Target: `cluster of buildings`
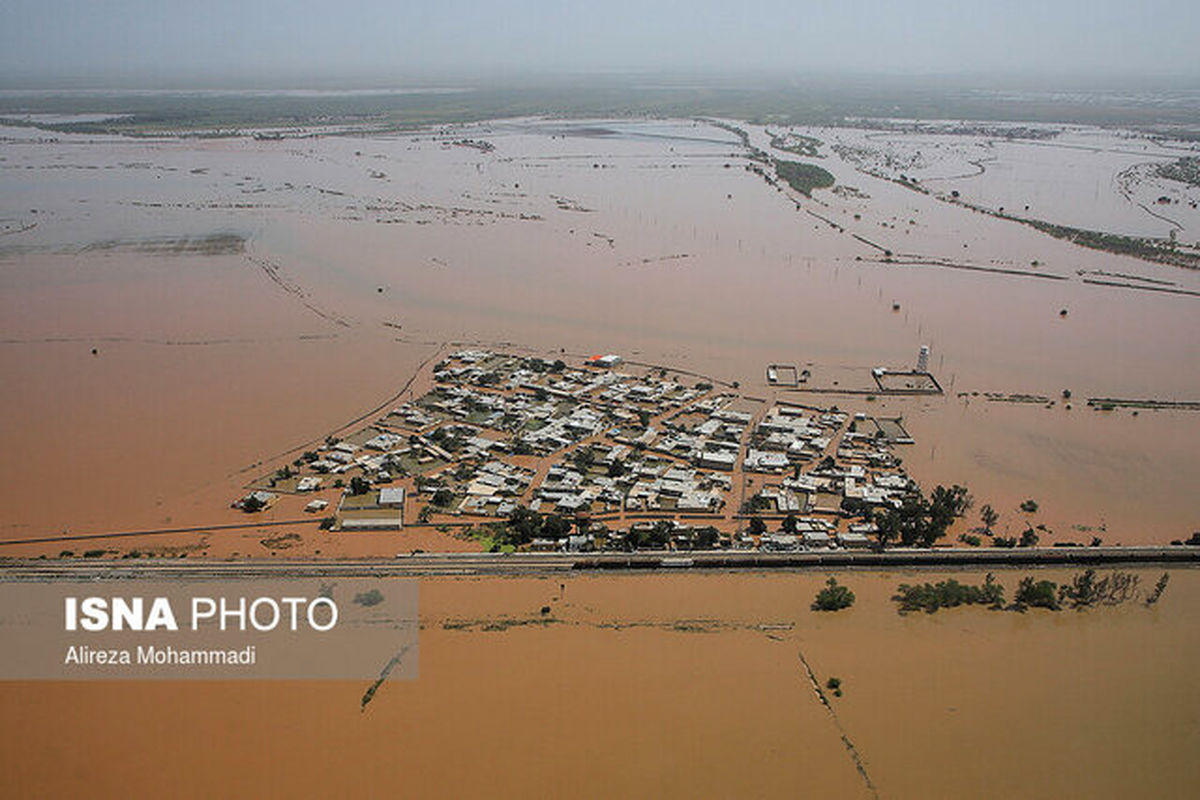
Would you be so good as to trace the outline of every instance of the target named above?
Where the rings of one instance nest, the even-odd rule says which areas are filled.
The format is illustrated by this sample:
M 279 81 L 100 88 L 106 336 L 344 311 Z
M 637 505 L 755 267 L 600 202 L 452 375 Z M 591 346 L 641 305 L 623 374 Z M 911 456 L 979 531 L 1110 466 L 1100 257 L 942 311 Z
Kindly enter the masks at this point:
M 732 472 L 738 461 L 742 439 L 753 417 L 749 412 L 734 408 L 736 396 L 723 393 L 703 399 L 656 426 L 649 426 L 625 435 L 618 434 L 618 439 L 683 460 L 705 469 Z
M 820 411 L 792 405 L 777 405 L 772 407 L 753 432 L 747 449 L 745 467 L 746 471 L 777 474 L 785 472 L 798 472 L 797 468 L 824 456 L 846 422 L 847 414 L 835 411 Z
M 722 526 L 722 541 L 773 550 L 837 546 L 864 546 L 873 530 L 868 523 L 845 526 L 843 511 L 898 504 L 912 486 L 890 448 L 905 433 L 898 420 L 882 424 L 861 414 L 781 403 L 767 407 L 701 380 L 690 386 L 660 367 L 618 372 L 619 356 L 597 356 L 573 367 L 563 361 L 465 349 L 435 365 L 433 389 L 343 439 L 330 439 L 259 489 L 301 495 L 341 489 L 331 526 L 336 530 L 396 530 L 406 523 L 508 518 L 521 505 L 538 512 L 626 525 L 625 537 L 680 547 L 714 546 L 713 525 Z M 728 535 L 757 515 L 771 528 L 754 539 Z M 660 524 L 669 521 L 671 536 L 664 540 L 661 526 L 648 541 L 633 528 Z M 330 500 L 316 495 L 305 509 L 324 512 Z M 248 510 L 266 506 L 276 498 L 263 496 L 249 503 Z M 575 547 L 594 546 L 594 540 L 581 533 Z
M 585 512 L 594 515 L 646 512 L 670 512 L 684 514 L 716 514 L 725 507 L 727 493 L 732 489 L 730 475 L 704 472 L 690 465 L 618 443 L 610 445 L 595 445 L 550 467 L 540 485 L 534 490 L 531 510 L 571 515 Z
M 496 517 L 508 517 L 516 508 L 520 497 L 525 493 L 534 477 L 533 471 L 492 459 L 471 472 L 462 483 L 464 496 L 457 508 L 463 513 Z

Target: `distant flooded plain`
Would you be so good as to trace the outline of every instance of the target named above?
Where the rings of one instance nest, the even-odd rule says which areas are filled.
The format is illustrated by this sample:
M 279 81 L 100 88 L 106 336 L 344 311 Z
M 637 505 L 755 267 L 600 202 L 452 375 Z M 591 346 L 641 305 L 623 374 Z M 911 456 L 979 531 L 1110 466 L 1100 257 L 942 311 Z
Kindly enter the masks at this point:
M 0 398 L 0 442 L 5 448 L 2 537 L 10 540 L 68 533 L 198 526 L 238 520 L 227 504 L 257 470 L 272 470 L 286 452 L 332 432 L 398 394 L 422 362 L 453 342 L 581 353 L 610 352 L 737 382 L 750 394 L 901 415 L 918 442 L 903 451 L 906 468 L 924 485 L 960 483 L 1001 512 L 1001 531 L 1042 523 L 1055 539 L 1149 544 L 1187 537 L 1198 523 L 1188 502 L 1200 438 L 1195 412 L 1088 408 L 1087 398 L 1200 400 L 1194 363 L 1200 279 L 1194 272 L 1083 248 L 905 187 L 832 143 L 921 149 L 928 181 L 947 159 L 970 159 L 980 135 L 879 143 L 846 129 L 803 129 L 822 143 L 812 159 L 770 149 L 775 130 L 745 125 L 751 143 L 781 157 L 821 164 L 838 183 L 808 199 L 748 171 L 747 151 L 735 134 L 706 122 L 512 120 L 409 134 L 255 140 L 89 137 L 4 127 L 0 168 L 0 366 L 10 388 Z M 786 392 L 765 384 L 766 363 L 839 368 L 912 368 L 919 346 L 927 345 L 944 397 L 908 398 Z M 1133 144 L 1091 137 L 1087 154 L 1098 177 L 1127 168 Z M 1018 160 L 1011 165 L 1035 199 L 1057 175 Z M 1110 188 L 1096 226 L 1110 222 L 1122 202 L 1134 217 L 1144 212 Z M 982 205 L 1009 200 L 963 184 Z M 1029 497 L 1041 507 L 1033 521 L 1016 510 Z M 1119 275 L 1116 286 L 1084 282 L 1097 274 Z M 1005 165 L 1007 142 L 991 155 Z M 1088 137 L 1076 129 L 1063 146 Z
M 1160 543 L 1191 534 L 1200 412 L 1088 408 L 1088 397 L 1200 401 L 1195 364 L 1197 274 L 1082 248 L 867 173 L 829 144 L 881 144 L 864 131 L 796 130 L 821 140 L 817 158 L 772 154 L 821 164 L 842 188 L 805 198 L 754 175 L 739 137 L 710 123 L 513 120 L 408 134 L 283 139 L 119 139 L 0 129 L 0 413 L 2 540 L 242 522 L 229 503 L 251 479 L 292 460 L 297 450 L 420 388 L 429 360 L 462 343 L 573 355 L 606 352 L 737 382 L 747 394 L 902 416 L 917 442 L 900 453 L 923 487 L 960 482 L 1000 512 L 999 533 L 1045 524 L 1044 542 Z M 420 678 L 385 682 L 365 708 L 363 684 L 68 683 L 0 685 L 5 795 L 174 796 L 403 793 L 411 795 L 977 797 L 1050 796 L 1190 796 L 1197 781 L 1197 573 L 1174 569 L 1162 601 L 1074 611 L 953 609 L 900 616 L 890 598 L 899 583 L 943 579 L 946 573 L 840 573 L 858 601 L 830 616 L 808 610 L 824 574 L 770 573 L 423 579 Z M 911 368 L 923 344 L 945 396 L 913 398 L 790 392 L 766 385 L 766 363 L 810 365 L 814 374 L 867 375 L 872 367 Z M 0 555 L 34 555 L 94 547 L 228 558 L 268 554 L 263 530 L 5 546 Z M 473 546 L 432 530 L 331 537 L 306 524 L 294 553 L 347 556 Z M 973 160 L 978 137 L 942 138 L 920 179 L 950 178 L 954 147 Z M 981 206 L 1007 204 L 1004 186 L 962 180 L 959 191 Z M 1030 196 L 1049 206 L 1060 178 L 1030 171 Z M 1101 186 L 1122 156 L 1091 153 L 1098 172 L 1078 185 Z M 1131 211 L 1106 193 L 1097 225 Z M 769 152 L 774 130 L 745 125 L 751 143 Z M 998 571 L 1009 597 L 1025 572 Z M 840 678 L 843 696 L 818 698 L 829 678 Z M 290 518 L 295 506 L 265 512 L 265 521 Z M 1125 287 L 1083 282 L 1103 272 Z M 1028 498 L 1040 504 L 1033 517 L 1016 509 Z M 1161 572 L 1137 572 L 1145 590 Z

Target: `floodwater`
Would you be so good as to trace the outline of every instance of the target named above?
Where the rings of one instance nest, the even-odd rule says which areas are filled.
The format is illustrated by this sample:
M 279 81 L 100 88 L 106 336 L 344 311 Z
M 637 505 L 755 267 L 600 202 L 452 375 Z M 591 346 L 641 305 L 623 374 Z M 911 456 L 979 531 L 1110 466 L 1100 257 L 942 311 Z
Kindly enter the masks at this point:
M 911 366 L 920 344 L 932 345 L 931 365 L 948 396 L 867 403 L 861 398 L 817 396 L 850 408 L 901 414 L 919 442 L 905 452 L 906 465 L 925 484 L 960 482 L 1017 524 L 1015 505 L 1032 496 L 1044 509 L 1036 520 L 1067 539 L 1095 529 L 1109 542 L 1161 542 L 1190 534 L 1196 515 L 1179 501 L 1192 486 L 1200 429 L 1190 411 L 1098 411 L 1086 408 L 1086 397 L 1200 399 L 1194 364 L 1196 296 L 1083 283 L 1080 270 L 1120 273 L 1119 282 L 1200 290 L 1193 272 L 1092 251 L 870 177 L 822 147 L 822 164 L 858 193 L 794 199 L 748 172 L 733 135 L 699 122 L 514 122 L 457 127 L 447 133 L 283 140 L 136 140 L 58 136 L 47 142 L 21 127 L 4 144 L 0 277 L 3 329 L 0 358 L 7 380 L 0 435 L 5 452 L 5 539 L 102 530 L 181 527 L 234 521 L 227 507 L 251 467 L 332 431 L 386 401 L 442 343 L 464 341 L 583 353 L 606 350 L 733 380 L 762 396 L 767 361 L 858 368 Z M 1055 406 L 986 402 L 984 392 L 1045 396 Z M 235 246 L 204 255 L 205 240 L 226 235 Z M 491 153 L 449 143 L 462 137 L 496 144 Z M 902 263 L 881 263 L 881 248 L 891 249 Z M 766 146 L 766 130 L 751 128 L 751 139 Z
M 925 485 L 961 483 L 1002 514 L 1001 528 L 1044 523 L 1047 542 L 1102 536 L 1107 543 L 1161 542 L 1188 536 L 1198 521 L 1189 503 L 1200 431 L 1191 411 L 1098 411 L 1085 407 L 1089 397 L 1200 401 L 1195 362 L 1197 296 L 1085 283 L 1081 270 L 1121 274 L 1120 283 L 1200 291 L 1200 276 L 1185 270 L 1087 250 L 861 173 L 823 147 L 821 163 L 856 194 L 820 191 L 812 202 L 775 189 L 747 170 L 735 136 L 705 123 L 512 120 L 416 134 L 325 137 L 258 142 L 249 139 L 131 140 L 0 129 L 0 366 L 8 387 L 0 397 L 2 539 L 237 522 L 228 505 L 250 478 L 292 459 L 288 453 L 387 403 L 425 361 L 449 343 L 466 342 L 573 353 L 611 352 L 740 382 L 751 395 L 770 396 L 763 369 L 770 361 L 830 367 L 911 367 L 920 344 L 932 345 L 931 368 L 947 391 L 946 397 L 884 400 L 780 392 L 778 396 L 902 415 L 918 443 L 902 451 L 907 469 Z M 364 553 L 423 547 L 410 533 L 362 540 Z M 1055 405 L 989 402 L 987 393 L 1042 395 Z M 255 553 L 254 541 L 234 541 L 209 553 Z M 1015 510 L 1028 497 L 1042 508 L 1032 519 Z M 1117 155 L 1089 152 L 1107 175 Z M 458 139 L 487 140 L 493 151 L 450 143 Z M 767 147 L 766 130 L 750 127 L 752 141 Z
M 858 597 L 852 609 L 825 615 L 807 608 L 825 575 L 784 573 L 428 579 L 421 582 L 421 660 L 418 680 L 386 682 L 362 711 L 364 685 L 352 683 L 1 683 L 3 796 L 295 796 L 300 795 L 774 797 L 1190 797 L 1199 778 L 1200 692 L 1192 678 L 1200 660 L 1200 572 L 1175 569 L 1158 605 L 1138 603 L 1080 611 L 989 611 L 970 607 L 899 616 L 889 598 L 899 583 L 943 580 L 942 573 L 843 573 L 836 576 Z M 840 677 L 843 695 L 822 706 L 804 665 L 819 685 Z M 1001 571 L 996 575 L 1010 594 L 1023 572 Z M 1160 572 L 1139 572 L 1143 590 L 1154 584 Z M 978 582 L 983 576 L 953 573 L 961 581 Z M 1066 573 L 1048 572 L 1038 576 L 1063 581 Z
M 390 402 L 426 361 L 456 341 L 575 353 L 613 352 L 741 382 L 748 394 L 770 397 L 763 370 L 770 361 L 836 368 L 910 367 L 923 343 L 946 397 L 913 399 L 778 395 L 902 415 L 918 442 L 901 453 L 923 485 L 958 482 L 1001 512 L 1000 531 L 1046 523 L 1045 541 L 1166 542 L 1199 527 L 1192 502 L 1200 435 L 1194 411 L 1092 411 L 1086 397 L 1197 400 L 1195 296 L 1084 284 L 1080 269 L 1123 274 L 1122 282 L 1200 291 L 1200 275 L 1083 249 L 860 173 L 823 147 L 821 164 L 858 193 L 795 199 L 748 172 L 734 136 L 700 122 L 514 121 L 423 134 L 283 140 L 127 140 L 0 129 L 0 505 L 0 539 L 238 522 L 228 505 L 249 479 L 293 458 L 287 454 Z M 807 609 L 824 575 L 791 573 L 422 580 L 421 678 L 384 684 L 364 713 L 362 684 L 118 683 L 0 684 L 2 796 L 244 795 L 829 796 L 839 797 L 1192 796 L 1196 784 L 1199 573 L 1175 569 L 1162 602 L 1076 612 L 953 610 L 899 617 L 888 599 L 898 582 L 941 578 L 940 574 L 843 573 L 859 600 L 852 609 L 825 617 Z M 1095 228 L 1119 215 L 1109 179 L 1129 164 L 1097 155 L 1098 173 L 1073 177 L 1010 157 L 1008 142 L 992 147 L 1054 220 Z M 2 548 L 4 556 L 154 546 L 220 558 L 266 553 L 263 530 Z M 307 526 L 299 552 L 352 556 L 469 545 L 429 531 L 330 538 Z M 820 683 L 839 676 L 845 696 L 820 704 L 800 656 Z M 980 205 L 1009 203 L 1006 185 L 976 181 Z M 1054 406 L 987 401 L 985 392 L 1045 395 Z M 448 143 L 461 137 L 492 142 L 493 152 Z M 1032 496 L 1042 508 L 1033 518 L 1015 508 Z M 1011 594 L 1021 572 L 998 573 Z M 909 263 L 880 263 L 883 248 Z M 264 518 L 299 516 L 287 505 Z
M 0 130 L 0 449 L 0 540 L 238 522 L 228 505 L 249 479 L 291 459 L 287 454 L 386 404 L 442 346 L 458 341 L 577 353 L 610 352 L 739 381 L 751 395 L 770 396 L 762 370 L 769 361 L 831 367 L 909 366 L 926 343 L 945 398 L 877 399 L 779 394 L 903 416 L 918 443 L 903 451 L 906 467 L 924 484 L 961 482 L 1002 513 L 998 530 L 1018 533 L 1027 520 L 1048 525 L 1047 541 L 1101 536 L 1109 543 L 1163 542 L 1198 528 L 1192 496 L 1200 434 L 1193 412 L 1088 410 L 1087 396 L 1197 400 L 1195 296 L 1084 284 L 1077 270 L 1103 270 L 1200 290 L 1196 274 L 1085 250 L 862 174 L 824 149 L 823 165 L 860 194 L 797 200 L 747 172 L 734 136 L 699 122 L 513 121 L 412 135 L 283 140 L 125 140 Z M 900 618 L 888 600 L 897 583 L 940 575 L 842 574 L 859 598 L 853 609 L 824 617 L 807 609 L 824 576 L 805 573 L 422 580 L 421 678 L 385 684 L 364 713 L 361 684 L 81 683 L 1 684 L 3 796 L 383 794 L 598 796 L 1190 796 L 1197 779 L 1197 572 L 1177 570 L 1161 603 L 1052 614 L 958 609 Z M 3 548 L 7 556 L 111 546 L 230 557 L 267 553 L 264 530 Z M 1128 165 L 1099 156 L 1100 171 L 1064 184 L 1061 174 L 1011 160 L 1045 205 L 1108 223 L 1119 201 L 1084 196 Z M 470 546 L 430 531 L 331 537 L 307 529 L 296 552 L 347 555 Z M 882 247 L 910 260 L 1053 274 L 1066 280 L 878 261 Z M 811 688 L 801 654 L 819 682 L 840 676 L 845 692 L 827 711 Z M 1042 394 L 1056 405 L 989 402 L 983 392 Z M 1003 205 L 1009 196 L 979 183 L 977 202 Z M 491 153 L 447 143 L 463 137 L 494 143 Z M 1015 508 L 1029 496 L 1042 506 L 1032 519 Z M 508 626 L 535 618 L 549 604 L 551 623 Z M 300 516 L 284 503 L 265 519 Z M 1010 593 L 1019 573 L 999 573 Z
M 976 134 L 937 132 L 946 125 L 909 123 L 910 130 L 870 131 L 851 129 L 796 129 L 801 133 L 855 149 L 863 166 L 886 176 L 909 175 L 939 195 L 958 191 L 963 200 L 994 211 L 1076 227 L 1128 235 L 1166 238 L 1173 229 L 1181 242 L 1200 241 L 1200 211 L 1193 204 L 1200 200 L 1200 188 L 1157 176 L 1155 168 L 1183 157 L 1200 155 L 1200 146 L 1190 143 L 1155 139 L 1126 132 L 1079 126 L 1034 126 L 1048 135 L 1044 138 L 1010 138 L 1002 135 L 1008 126 L 961 123 L 966 129 L 989 129 Z

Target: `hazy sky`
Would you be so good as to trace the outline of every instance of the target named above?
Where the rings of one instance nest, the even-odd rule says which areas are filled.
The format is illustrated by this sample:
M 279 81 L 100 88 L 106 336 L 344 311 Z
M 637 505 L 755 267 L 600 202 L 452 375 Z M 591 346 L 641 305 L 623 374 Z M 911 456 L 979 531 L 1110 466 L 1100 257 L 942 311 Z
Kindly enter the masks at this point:
M 322 77 L 396 81 L 452 71 L 487 74 L 534 71 L 695 70 L 749 70 L 930 73 L 1047 72 L 1118 76 L 1167 75 L 1200 76 L 1200 2 L 1196 0 L 849 0 L 843 2 L 803 0 L 704 0 L 482 1 L 326 0 L 0 0 L 0 80 L 7 84 L 56 80 L 153 84 L 192 79 L 210 83 L 303 82 Z

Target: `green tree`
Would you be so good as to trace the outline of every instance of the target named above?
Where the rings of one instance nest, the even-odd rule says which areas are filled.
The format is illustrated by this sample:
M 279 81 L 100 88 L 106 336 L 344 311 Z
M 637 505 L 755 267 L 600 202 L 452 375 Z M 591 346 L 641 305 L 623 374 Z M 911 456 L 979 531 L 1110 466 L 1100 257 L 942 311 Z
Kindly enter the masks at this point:
M 1169 579 L 1169 574 L 1164 572 L 1156 584 L 1150 595 L 1146 599 L 1146 605 L 1149 606 L 1156 604 L 1161 597 L 1167 586 Z
M 556 514 L 549 514 L 543 518 L 541 530 L 542 538 L 559 539 L 569 536 L 573 526 L 572 522 L 569 518 Z
M 966 488 L 959 485 L 954 485 L 948 489 L 940 485 L 932 492 L 925 511 L 927 518 L 926 524 L 920 527 L 917 537 L 919 543 L 926 547 L 930 546 L 938 539 L 942 538 L 953 521 L 964 514 L 972 502 Z
M 942 539 L 955 518 L 962 515 L 971 504 L 966 488 L 956 485 L 949 489 L 938 485 L 928 501 L 919 491 L 914 491 L 904 498 L 899 508 L 888 507 L 876 512 L 875 521 L 880 549 L 889 543 L 897 540 L 904 546 L 931 547 L 937 540 Z
M 584 446 L 576 450 L 571 456 L 572 464 L 578 472 L 585 473 L 591 468 L 595 461 L 594 449 L 590 446 Z
M 980 510 L 980 518 L 986 531 L 990 534 L 993 527 L 999 519 L 999 515 L 989 504 L 985 504 Z
M 814 600 L 811 607 L 813 611 L 836 611 L 852 606 L 855 600 L 855 594 L 845 586 L 838 584 L 837 579 L 831 576 L 828 580 L 826 587 L 819 591 Z
M 848 516 L 854 517 L 859 516 L 866 516 L 870 515 L 872 508 L 871 504 L 861 498 L 855 497 L 843 497 L 840 506 L 841 510 Z
M 664 519 L 656 521 L 649 534 L 648 540 L 651 545 L 658 547 L 666 546 L 670 540 L 672 534 L 674 530 L 674 524 L 669 520 Z
M 720 535 L 717 529 L 712 526 L 706 526 L 696 531 L 694 540 L 696 549 L 712 549 L 717 545 L 720 539 Z
M 527 544 L 539 535 L 542 527 L 541 515 L 523 506 L 517 506 L 509 516 L 507 525 L 504 530 L 502 535 L 508 544 L 519 545 Z
M 1037 581 L 1031 576 L 1027 576 L 1021 580 L 1014 598 L 1015 608 L 1022 611 L 1029 607 L 1039 607 L 1057 611 L 1060 607 L 1058 597 L 1057 586 L 1054 582 L 1046 580 Z
M 1140 579 L 1136 574 L 1122 571 L 1115 571 L 1100 579 L 1095 569 L 1088 569 L 1075 576 L 1072 582 L 1059 588 L 1058 595 L 1059 603 L 1069 599 L 1073 608 L 1083 608 L 1098 604 L 1109 605 L 1118 605 L 1135 597 Z
M 756 494 L 743 503 L 742 509 L 742 513 L 747 514 L 751 514 L 766 510 L 771 506 L 772 502 L 769 498 L 760 494 Z
M 892 599 L 897 603 L 901 614 L 919 610 L 933 613 L 940 609 L 967 604 L 982 604 L 997 609 L 1002 608 L 1004 603 L 1003 587 L 995 581 L 994 575 L 988 573 L 982 586 L 963 585 L 953 578 L 934 584 L 927 583 L 913 585 L 901 584 Z
M 767 526 L 760 517 L 751 517 L 748 528 L 749 534 L 756 536 L 761 536 L 767 533 Z
M 899 510 L 891 506 L 889 506 L 876 512 L 874 519 L 876 531 L 877 546 L 879 550 L 886 549 L 888 545 L 899 539 L 901 522 Z
M 923 543 L 927 537 L 926 532 L 928 525 L 928 504 L 918 492 L 905 498 L 899 508 L 889 508 L 885 514 L 885 520 L 888 526 L 893 529 L 900 543 L 905 546 L 912 546 Z

